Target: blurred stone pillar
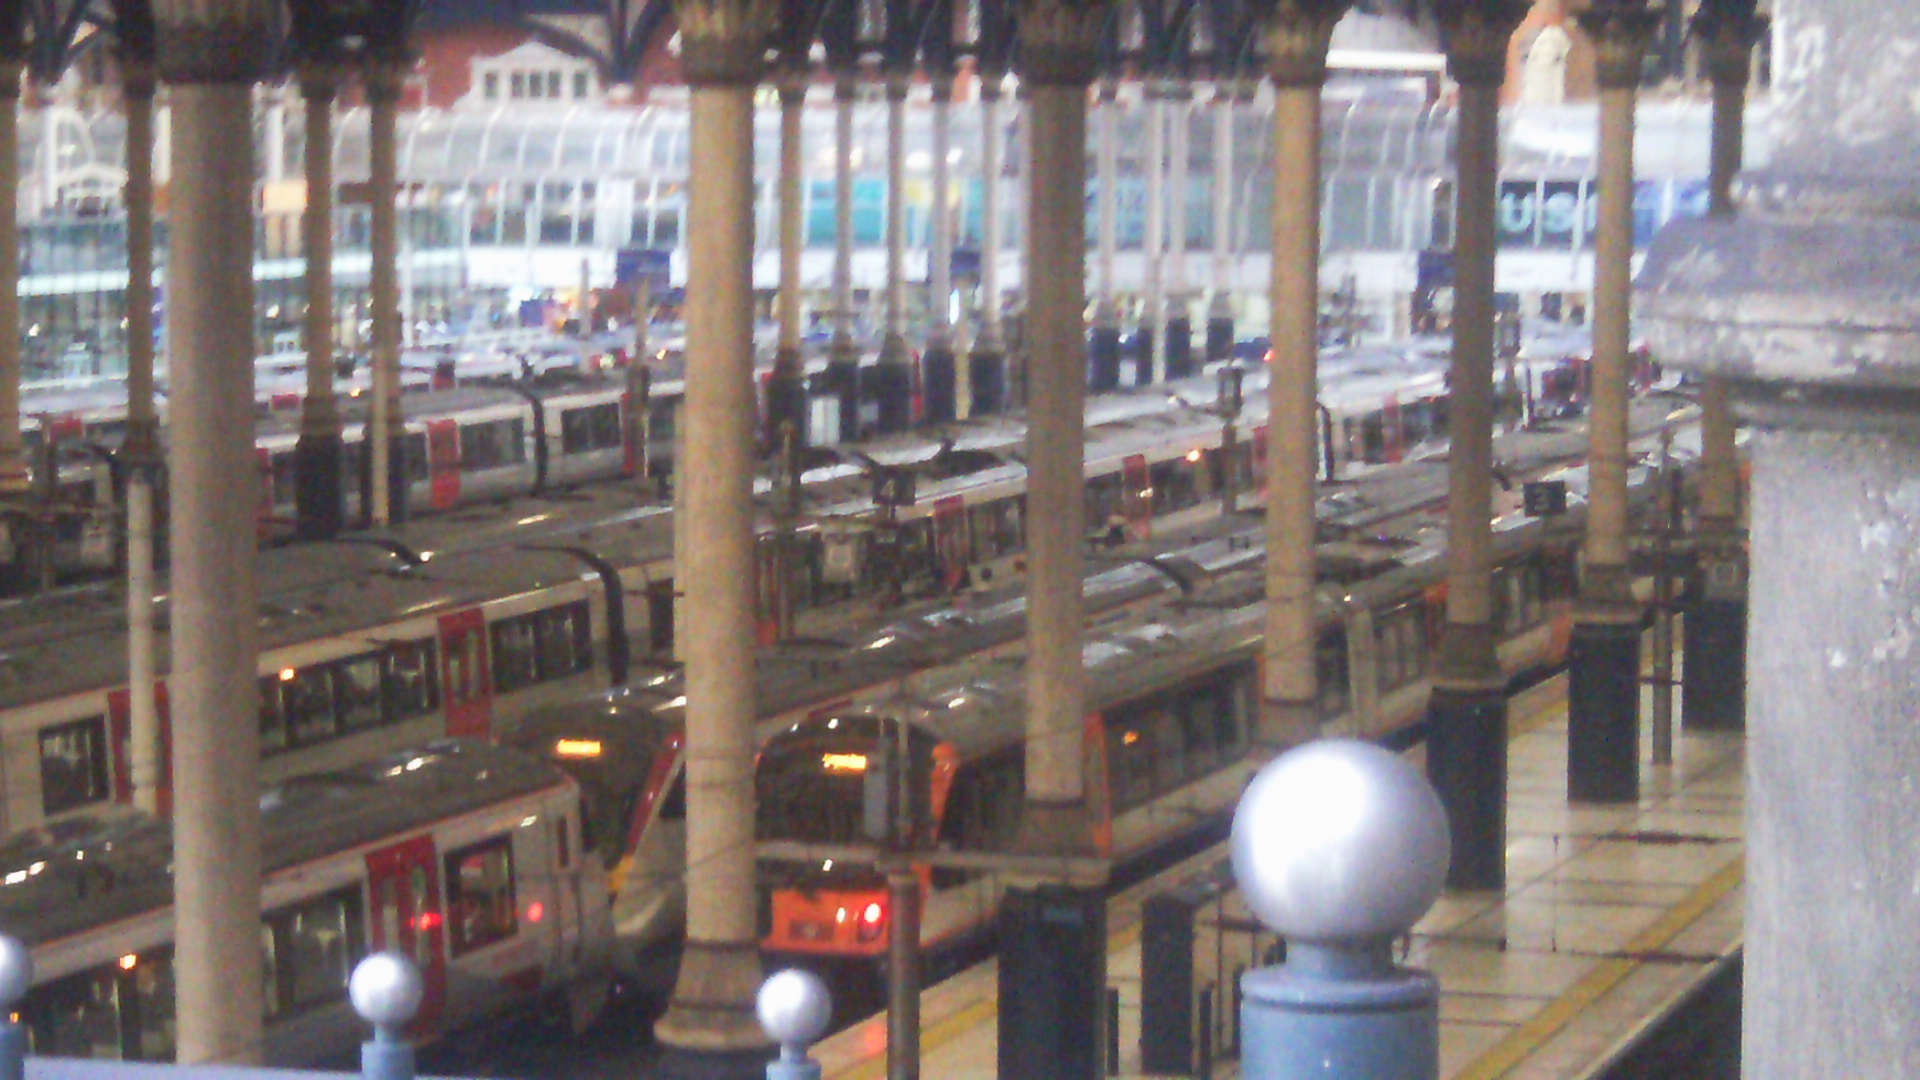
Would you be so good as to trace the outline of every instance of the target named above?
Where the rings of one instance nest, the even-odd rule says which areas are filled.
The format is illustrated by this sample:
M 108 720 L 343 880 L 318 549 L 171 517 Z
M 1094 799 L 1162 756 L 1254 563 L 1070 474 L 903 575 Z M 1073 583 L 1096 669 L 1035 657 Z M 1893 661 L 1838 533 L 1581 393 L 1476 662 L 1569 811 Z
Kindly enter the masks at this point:
M 802 344 L 802 263 L 805 245 L 803 210 L 804 150 L 803 121 L 808 80 L 805 68 L 784 72 L 779 87 L 781 127 L 781 145 L 778 183 L 779 205 L 778 231 L 780 276 L 778 298 L 779 339 L 768 389 L 767 423 L 764 442 L 769 452 L 777 452 L 789 436 L 799 445 L 807 442 L 809 409 Z
M 950 308 L 952 292 L 951 273 L 954 223 L 951 202 L 951 100 L 954 80 L 951 71 L 936 71 L 931 74 L 932 120 L 932 213 L 928 276 L 928 333 L 922 363 L 926 420 L 930 423 L 948 423 L 957 417 L 955 364 Z
M 1098 248 L 1094 266 L 1095 292 L 1093 324 L 1089 341 L 1089 387 L 1093 393 L 1106 393 L 1118 389 L 1120 378 L 1120 319 L 1115 297 L 1115 264 L 1117 245 L 1118 119 L 1119 106 L 1115 85 L 1110 81 L 1103 83 L 1099 92 L 1096 159 L 1097 167 L 1096 187 Z
M 399 366 L 401 343 L 398 276 L 398 207 L 396 116 L 406 65 L 401 57 L 369 57 L 363 76 L 370 114 L 370 172 L 368 192 L 370 216 L 370 300 L 372 327 L 371 421 L 363 443 L 371 469 L 372 494 L 369 521 L 376 528 L 408 519 L 408 491 Z
M 980 326 L 968 364 L 972 416 L 993 415 L 1004 409 L 1006 400 L 1006 363 L 1004 338 L 1002 334 L 999 260 L 1003 242 L 1002 201 L 1004 133 L 1000 113 L 1004 72 L 983 72 L 980 90 L 980 115 L 982 146 L 981 171 L 983 179 L 983 226 L 979 290 Z
M 887 114 L 887 162 L 885 324 L 878 362 L 873 372 L 878 431 L 884 435 L 906 430 L 912 422 L 913 356 L 905 336 L 905 164 L 906 156 L 905 109 L 908 86 L 906 73 L 892 73 L 886 80 Z
M 1212 273 L 1213 287 L 1208 313 L 1205 357 L 1210 363 L 1233 359 L 1235 342 L 1235 316 L 1232 298 L 1235 281 L 1235 253 L 1233 249 L 1233 223 L 1234 107 L 1238 90 L 1224 76 L 1216 81 L 1211 102 L 1213 163 L 1211 199 L 1213 243 Z
M 128 653 L 130 754 L 135 805 L 147 813 L 160 813 L 160 791 L 168 785 L 155 698 L 156 655 L 154 633 L 154 493 L 163 454 L 155 404 L 153 310 L 154 104 L 157 77 L 148 42 L 147 56 L 133 56 L 124 45 L 120 57 L 126 125 L 126 187 L 128 285 L 125 294 L 128 399 L 126 432 L 118 455 L 126 481 Z
M 337 535 L 344 525 L 343 448 L 342 425 L 334 394 L 333 221 L 332 115 L 340 72 L 331 64 L 311 62 L 299 67 L 299 82 L 305 104 L 305 155 L 306 203 L 302 217 L 307 308 L 304 326 L 306 357 L 306 391 L 302 402 L 301 431 L 295 448 L 297 529 L 303 539 L 326 539 Z

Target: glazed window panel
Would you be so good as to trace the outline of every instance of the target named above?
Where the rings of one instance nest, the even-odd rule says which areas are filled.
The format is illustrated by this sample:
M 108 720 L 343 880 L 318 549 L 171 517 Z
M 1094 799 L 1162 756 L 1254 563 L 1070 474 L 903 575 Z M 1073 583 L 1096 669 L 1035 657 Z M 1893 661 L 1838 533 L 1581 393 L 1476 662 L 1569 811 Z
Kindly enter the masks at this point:
M 260 740 L 263 754 L 270 754 L 286 749 L 289 744 L 289 734 L 280 705 L 278 679 L 272 675 L 259 678 L 257 685 Z
M 262 924 L 262 943 L 268 1016 L 287 1015 L 343 1000 L 353 965 L 366 955 L 363 900 L 357 886 L 337 890 L 320 897 L 266 914 Z
M 511 937 L 518 931 L 513 860 L 510 837 L 500 837 L 449 854 L 444 861 L 452 956 L 456 957 Z
M 533 684 L 538 678 L 534 628 L 530 616 L 519 616 L 495 622 L 490 628 L 492 649 L 493 680 L 497 692 L 505 693 Z
M 433 640 L 426 640 L 393 643 L 383 652 L 381 681 L 385 712 L 389 721 L 398 721 L 432 712 L 436 705 L 437 646 Z
M 104 717 L 96 716 L 53 726 L 41 731 L 39 738 L 40 771 L 43 812 L 52 815 L 107 800 L 109 794 L 106 726 Z
M 370 654 L 341 661 L 331 666 L 334 679 L 336 710 L 342 729 L 349 731 L 380 725 L 382 718 L 381 672 L 378 656 Z
M 292 745 L 307 745 L 333 738 L 338 734 L 338 723 L 334 706 L 333 690 L 328 671 L 323 667 L 312 667 L 292 673 L 291 679 L 282 675 L 280 689 L 282 710 L 286 718 Z

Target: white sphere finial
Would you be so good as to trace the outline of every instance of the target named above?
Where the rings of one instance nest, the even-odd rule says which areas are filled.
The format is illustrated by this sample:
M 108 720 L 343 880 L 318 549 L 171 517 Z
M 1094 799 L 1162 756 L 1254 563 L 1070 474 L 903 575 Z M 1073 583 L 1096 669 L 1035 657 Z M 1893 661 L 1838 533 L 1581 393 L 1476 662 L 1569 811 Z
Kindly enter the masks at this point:
M 807 1048 L 825 1032 L 831 1019 L 832 1003 L 828 989 L 818 976 L 800 969 L 785 969 L 766 979 L 757 994 L 756 1011 L 761 1026 L 782 1048 L 783 1056 L 796 1060 L 804 1057 Z
M 30 951 L 27 946 L 12 936 L 0 935 L 0 1012 L 9 1009 L 24 998 L 32 982 L 34 965 Z
M 1391 936 L 1411 929 L 1443 889 L 1450 856 L 1450 836 L 1444 809 L 1426 778 L 1399 756 L 1367 743 L 1345 739 L 1314 742 L 1287 752 L 1261 769 L 1241 798 L 1232 823 L 1231 854 L 1236 879 L 1252 912 L 1277 933 L 1303 941 L 1330 942 Z
M 379 1028 L 395 1029 L 403 1026 L 415 1016 L 423 998 L 424 984 L 420 971 L 410 959 L 397 952 L 380 952 L 368 956 L 354 968 L 349 981 L 349 996 L 354 1009 L 363 1019 Z

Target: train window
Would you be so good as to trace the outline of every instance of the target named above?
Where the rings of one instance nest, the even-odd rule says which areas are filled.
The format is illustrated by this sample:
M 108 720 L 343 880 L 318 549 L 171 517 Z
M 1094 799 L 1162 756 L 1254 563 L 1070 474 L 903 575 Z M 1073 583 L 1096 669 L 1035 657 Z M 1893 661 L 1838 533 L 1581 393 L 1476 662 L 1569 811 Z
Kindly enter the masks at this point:
M 1197 504 L 1200 497 L 1196 466 L 1182 457 L 1153 465 L 1150 469 L 1155 505 L 1163 512 L 1172 512 L 1189 508 Z
M 972 548 L 976 558 L 989 559 L 1015 553 L 1020 549 L 1022 537 L 1022 497 L 1013 496 L 975 507 L 969 512 L 973 525 Z
M 658 819 L 666 821 L 684 821 L 686 817 L 686 780 L 684 770 L 677 772 L 658 813 Z
M 1150 734 L 1153 749 L 1149 756 L 1152 762 L 1155 790 L 1167 790 L 1182 784 L 1188 776 L 1188 737 L 1175 702 L 1152 709 L 1143 719 L 1143 725 Z
M 35 990 L 22 1005 L 21 1013 L 30 1031 L 30 1049 L 34 1055 L 98 1059 L 118 1059 L 124 1056 L 122 1017 L 122 984 L 115 965 L 105 965 L 57 980 Z
M 169 1062 L 174 1059 L 177 1045 L 173 959 L 171 949 L 167 948 L 137 955 L 130 979 L 131 1002 L 138 1014 L 124 1019 L 123 1025 L 134 1038 L 134 1056 L 143 1061 Z M 123 1002 L 129 996 L 123 990 Z
M 330 665 L 334 681 L 334 693 L 341 729 L 349 731 L 378 725 L 382 719 L 381 671 L 378 656 L 371 653 Z
M 1017 746 L 962 764 L 956 774 L 941 814 L 937 833 L 942 847 L 989 851 L 1010 850 L 1019 825 L 1024 804 L 1024 752 Z M 934 868 L 933 883 L 936 887 L 951 887 L 968 881 L 973 875 L 963 870 Z
M 1349 707 L 1349 684 L 1350 678 L 1346 635 L 1342 629 L 1320 636 L 1316 646 L 1316 669 L 1318 689 L 1318 707 L 1322 721 L 1331 720 L 1345 713 Z
M 525 429 L 523 421 L 517 418 L 473 425 L 461 430 L 461 468 L 466 471 L 476 471 L 520 464 L 526 461 Z
M 590 669 L 592 661 L 590 613 L 586 601 L 576 601 L 565 605 L 500 620 L 491 625 L 495 690 L 505 693 L 540 682 L 567 677 Z
M 1117 721 L 1108 725 L 1108 747 L 1109 775 L 1114 811 L 1121 811 L 1148 800 L 1153 795 L 1154 769 L 1152 743 L 1148 734 L 1138 723 L 1122 722 Z
M 445 881 L 451 933 L 451 954 L 456 957 L 513 936 L 517 930 L 517 908 L 511 838 L 504 835 L 448 854 L 445 860 Z
M 555 820 L 556 861 L 558 866 L 564 870 L 572 863 L 572 850 L 570 834 L 570 819 L 562 813 Z
M 353 965 L 365 955 L 363 903 L 358 886 L 352 886 L 263 916 L 262 941 L 267 1015 L 274 1016 L 296 1013 L 343 999 Z
M 449 632 L 446 638 L 447 659 L 446 692 L 448 704 L 461 704 L 479 698 L 485 689 L 479 669 L 480 629 Z
M 271 455 L 270 460 L 271 489 L 270 502 L 277 504 L 292 503 L 297 487 L 297 472 L 294 455 L 291 451 Z
M 430 463 L 427 439 L 425 433 L 409 433 L 399 442 L 404 458 L 404 475 L 409 482 L 419 482 L 428 480 L 430 476 Z
M 106 727 L 104 717 L 97 716 L 44 728 L 39 735 L 40 770 L 43 812 L 50 815 L 105 801 L 109 796 Z
M 385 715 L 392 722 L 432 712 L 436 705 L 436 643 L 430 639 L 391 643 L 382 653 L 382 689 Z
M 620 447 L 624 443 L 619 403 L 610 402 L 603 404 L 562 411 L 561 417 L 563 454 L 577 454 Z
M 301 670 L 282 673 L 280 691 L 281 701 L 292 745 L 307 745 L 333 738 L 338 732 L 331 682 L 328 670 L 322 665 Z

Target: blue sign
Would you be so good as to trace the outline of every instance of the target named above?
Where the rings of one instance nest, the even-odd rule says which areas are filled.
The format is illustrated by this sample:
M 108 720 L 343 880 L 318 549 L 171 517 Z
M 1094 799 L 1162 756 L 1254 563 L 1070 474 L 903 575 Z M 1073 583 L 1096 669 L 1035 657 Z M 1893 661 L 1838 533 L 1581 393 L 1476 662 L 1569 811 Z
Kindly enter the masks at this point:
M 648 283 L 649 289 L 656 296 L 665 294 L 670 287 L 671 249 L 621 248 L 616 253 L 615 281 L 618 287 L 634 287 L 644 280 Z

